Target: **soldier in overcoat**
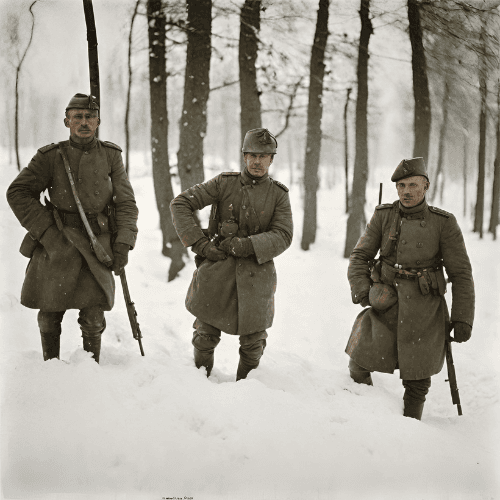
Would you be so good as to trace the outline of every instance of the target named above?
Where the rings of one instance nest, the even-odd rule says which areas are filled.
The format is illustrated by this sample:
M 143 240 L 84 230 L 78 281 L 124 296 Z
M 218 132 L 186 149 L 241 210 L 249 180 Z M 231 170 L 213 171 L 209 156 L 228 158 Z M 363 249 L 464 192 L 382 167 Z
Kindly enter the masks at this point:
M 185 302 L 186 308 L 196 317 L 192 342 L 194 349 L 194 360 L 197 367 L 205 367 L 209 376 L 214 363 L 214 350 L 221 338 L 221 332 L 239 336 L 240 346 L 239 352 L 240 356 L 236 379 L 245 379 L 249 371 L 257 367 L 266 345 L 267 329 L 271 327 L 274 315 L 274 297 L 277 281 L 273 259 L 285 251 L 291 244 L 293 233 L 292 213 L 287 187 L 269 177 L 268 171 L 276 152 L 277 142 L 274 136 L 266 129 L 261 128 L 248 131 L 244 139 L 242 150 L 246 167 L 243 172 L 225 172 L 204 183 L 193 186 L 180 194 L 171 203 L 172 218 L 179 237 L 185 247 L 191 247 L 196 254 L 198 266 L 194 273 Z M 212 205 L 209 230 L 204 232 L 197 224 L 193 213 L 208 205 Z
M 423 158 L 401 160 L 390 180 L 396 183 L 399 199 L 391 204 L 382 204 L 377 207 L 367 227 L 350 256 L 348 274 L 353 302 L 365 308 L 356 318 L 345 352 L 350 356 L 349 367 L 351 377 L 358 383 L 372 384 L 371 371 L 391 373 L 398 368 L 405 388 L 404 401 L 404 415 L 420 420 L 432 376 L 440 372 L 444 364 L 447 335 L 454 329 L 454 340 L 461 343 L 470 339 L 473 324 L 475 299 L 472 271 L 461 230 L 453 214 L 427 204 L 425 195 L 430 185 Z M 447 290 L 447 281 L 451 282 L 452 300 L 450 317 L 444 296 Z M 374 261 L 379 249 L 381 258 Z M 443 268 L 449 277 L 446 281 Z
M 104 311 L 110 311 L 114 304 L 115 283 L 112 273 L 120 274 L 127 263 L 129 250 L 135 246 L 137 234 L 137 219 L 138 213 L 133 190 L 123 166 L 120 147 L 110 142 L 98 140 L 95 133 L 100 123 L 99 107 L 92 96 L 78 93 L 71 99 L 66 109 L 65 126 L 70 129 L 70 140 L 40 148 L 27 166 L 22 170 L 8 188 L 7 199 L 12 210 L 28 233 L 21 246 L 21 253 L 30 258 L 21 294 L 21 303 L 28 308 L 39 309 L 38 319 L 44 359 L 60 358 L 61 323 L 66 310 L 78 309 L 84 349 L 92 353 L 95 360 L 99 362 L 101 335 L 105 328 Z M 77 193 L 89 223 L 97 239 L 113 260 L 109 268 L 99 261 L 90 246 L 90 240 L 83 224 L 62 157 L 64 152 L 69 163 Z M 45 205 L 40 202 L 40 195 L 47 189 L 50 200 L 45 199 Z

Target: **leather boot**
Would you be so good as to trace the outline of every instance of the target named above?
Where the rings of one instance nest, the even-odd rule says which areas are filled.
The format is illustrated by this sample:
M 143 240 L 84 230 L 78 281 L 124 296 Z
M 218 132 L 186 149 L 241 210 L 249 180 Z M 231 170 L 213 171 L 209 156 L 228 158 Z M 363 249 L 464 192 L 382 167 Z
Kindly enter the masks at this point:
M 404 411 L 403 415 L 406 417 L 411 417 L 421 421 L 422 412 L 423 414 L 424 403 L 413 399 L 404 399 Z
M 357 383 L 362 384 L 373 386 L 373 382 L 372 380 L 370 371 L 362 367 L 355 362 L 351 358 L 349 362 L 349 369 L 351 378 Z
M 258 367 L 259 365 L 259 361 L 255 364 L 251 366 L 244 362 L 240 357 L 239 363 L 238 365 L 236 377 L 236 381 L 238 381 L 242 379 L 246 379 L 246 378 L 250 371 Z
M 201 351 L 194 346 L 194 359 L 196 367 L 197 368 L 205 367 L 207 372 L 207 377 L 209 377 L 214 364 L 214 354 L 213 350 L 209 353 Z
M 96 362 L 99 363 L 100 352 L 101 346 L 101 333 L 89 335 L 84 332 L 82 332 L 83 343 L 83 347 L 85 351 L 93 354 L 93 357 Z
M 60 332 L 49 332 L 45 333 L 40 331 L 44 361 L 55 358 L 59 359 L 60 355 Z

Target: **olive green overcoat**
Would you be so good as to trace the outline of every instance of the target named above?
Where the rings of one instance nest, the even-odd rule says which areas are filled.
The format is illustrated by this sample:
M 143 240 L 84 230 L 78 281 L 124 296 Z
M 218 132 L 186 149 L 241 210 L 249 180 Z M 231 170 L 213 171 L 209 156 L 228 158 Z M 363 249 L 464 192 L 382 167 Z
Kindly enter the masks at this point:
M 238 236 L 249 236 L 256 254 L 247 258 L 236 258 L 230 255 L 225 260 L 214 262 L 206 260 L 195 270 L 186 298 L 186 307 L 197 318 L 229 334 L 245 335 L 264 330 L 272 325 L 274 314 L 274 297 L 277 281 L 273 258 L 285 251 L 291 244 L 293 233 L 292 213 L 287 187 L 267 177 L 261 180 L 253 180 L 244 173 L 222 173 L 205 183 L 193 186 L 176 197 L 171 204 L 172 217 L 178 236 L 186 248 L 205 236 L 193 217 L 193 212 L 209 205 L 217 204 L 218 221 L 229 220 L 232 215 L 239 225 Z
M 48 311 L 61 311 L 101 304 L 104 310 L 109 310 L 113 307 L 115 286 L 112 271 L 99 262 L 91 249 L 89 240 L 84 230 L 64 225 L 62 231 L 45 233 L 48 228 L 56 224 L 53 212 L 40 202 L 40 194 L 47 190 L 52 204 L 63 212 L 76 214 L 78 210 L 57 143 L 39 149 L 27 167 L 22 170 L 7 190 L 7 199 L 14 213 L 33 240 L 39 242 L 28 265 L 21 295 L 21 303 L 30 308 Z M 116 241 L 134 247 L 137 234 L 137 218 L 138 212 L 133 191 L 122 163 L 120 147 L 112 143 L 94 140 L 92 147 L 86 151 L 72 146 L 68 140 L 61 144 L 66 150 L 78 194 L 85 212 L 91 214 L 98 214 L 98 222 L 101 233 L 96 237 L 112 259 L 107 207 L 114 199 L 117 226 Z
M 391 373 L 399 366 L 401 379 L 418 380 L 432 376 L 441 370 L 444 362 L 446 333 L 450 319 L 444 295 L 445 280 L 442 274 L 441 294 L 432 292 L 433 283 L 428 283 L 429 293 L 423 293 L 419 281 L 394 275 L 395 264 L 401 265 L 403 270 L 437 269 L 443 266 L 452 284 L 451 322 L 463 322 L 473 325 L 475 296 L 471 267 L 460 228 L 452 214 L 428 205 L 425 200 L 422 204 L 409 209 L 397 203 L 378 206 L 367 227 L 350 256 L 348 274 L 353 302 L 357 304 L 372 286 L 369 262 L 374 259 L 379 249 L 389 249 L 382 253 L 383 269 L 381 281 L 392 286 L 397 290 L 398 302 L 382 313 L 371 307 L 364 309 L 356 319 L 346 349 L 347 354 L 357 363 L 368 370 Z M 396 229 L 392 246 L 390 240 L 391 226 Z M 427 274 L 435 279 L 439 272 Z

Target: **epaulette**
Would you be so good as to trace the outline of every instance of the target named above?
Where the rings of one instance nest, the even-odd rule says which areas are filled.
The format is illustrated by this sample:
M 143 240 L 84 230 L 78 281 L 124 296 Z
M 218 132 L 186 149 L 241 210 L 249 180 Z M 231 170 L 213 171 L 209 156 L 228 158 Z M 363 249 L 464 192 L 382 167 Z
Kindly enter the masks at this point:
M 388 208 L 392 208 L 393 206 L 393 204 L 391 203 L 387 204 L 381 204 L 375 207 L 376 210 L 386 209 Z
M 120 151 L 121 152 L 122 152 L 122 148 L 119 146 L 109 141 L 101 141 L 104 146 L 112 148 Z
M 429 210 L 439 215 L 449 218 L 452 214 L 441 209 L 437 207 L 429 206 Z
M 38 149 L 39 152 L 44 153 L 45 153 L 53 149 L 58 147 L 60 145 L 57 143 L 52 143 L 50 144 Z
M 285 185 L 278 181 L 277 180 L 271 179 L 273 183 L 274 183 L 280 187 L 285 191 L 287 192 L 290 190 Z
M 233 175 L 240 175 L 240 172 L 222 172 L 221 176 L 222 175 L 226 176 Z

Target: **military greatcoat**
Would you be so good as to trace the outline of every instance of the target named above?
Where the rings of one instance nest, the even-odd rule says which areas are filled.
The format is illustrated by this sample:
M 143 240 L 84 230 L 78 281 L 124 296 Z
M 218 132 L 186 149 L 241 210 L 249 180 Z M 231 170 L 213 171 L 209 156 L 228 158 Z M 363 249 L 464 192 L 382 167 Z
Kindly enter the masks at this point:
M 14 213 L 33 240 L 39 240 L 28 266 L 21 294 L 21 303 L 27 307 L 47 311 L 61 311 L 101 304 L 104 311 L 113 308 L 115 286 L 111 270 L 98 261 L 90 247 L 90 242 L 82 225 L 64 225 L 61 231 L 49 237 L 45 233 L 49 227 L 56 224 L 53 211 L 40 203 L 40 194 L 47 190 L 52 204 L 58 208 L 62 218 L 67 214 L 77 215 L 78 211 L 69 180 L 63 162 L 58 144 L 52 144 L 39 149 L 27 167 L 23 169 L 7 190 L 7 199 Z M 68 140 L 60 144 L 66 150 L 78 194 L 84 210 L 90 217 L 96 216 L 99 227 L 96 236 L 110 257 L 113 257 L 110 241 L 111 237 L 108 218 L 108 207 L 113 199 L 116 212 L 116 242 L 124 243 L 134 247 L 137 234 L 137 219 L 138 213 L 133 190 L 122 163 L 120 147 L 112 143 L 95 139 L 86 150 L 74 147 Z
M 221 174 L 204 183 L 193 186 L 176 197 L 171 204 L 172 217 L 177 232 L 184 246 L 191 246 L 205 235 L 193 217 L 193 211 L 216 203 L 219 222 L 234 218 L 239 224 L 238 236 L 249 236 L 256 254 L 246 258 L 236 258 L 230 255 L 224 260 L 214 262 L 207 259 L 195 271 L 186 299 L 186 308 L 200 320 L 230 334 L 245 335 L 271 328 L 274 315 L 274 297 L 277 281 L 273 258 L 285 251 L 291 244 L 293 233 L 292 213 L 287 187 L 270 178 L 252 179 L 245 173 L 230 172 Z
M 442 269 L 444 267 L 452 285 L 451 321 L 473 325 L 475 297 L 471 266 L 466 250 L 462 233 L 453 214 L 428 206 L 425 200 L 416 207 L 406 208 L 398 202 L 378 206 L 365 231 L 350 256 L 348 275 L 354 304 L 358 303 L 368 292 L 372 284 L 369 263 L 381 248 L 381 281 L 394 287 L 397 291 L 398 301 L 390 309 L 380 312 L 371 307 L 363 310 L 356 318 L 346 350 L 347 354 L 357 363 L 368 370 L 391 373 L 399 366 L 401 379 L 418 380 L 432 376 L 441 370 L 444 362 L 446 333 L 450 319 L 444 295 L 446 283 Z M 420 272 L 422 279 L 406 278 L 405 272 Z

